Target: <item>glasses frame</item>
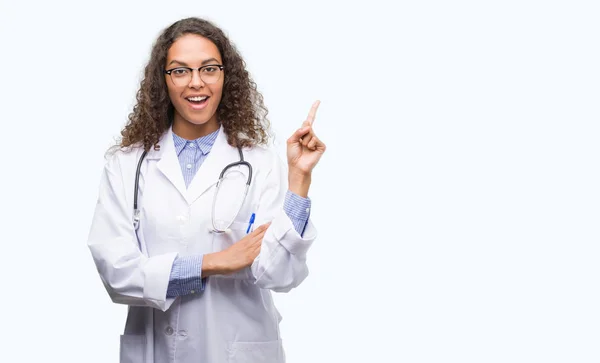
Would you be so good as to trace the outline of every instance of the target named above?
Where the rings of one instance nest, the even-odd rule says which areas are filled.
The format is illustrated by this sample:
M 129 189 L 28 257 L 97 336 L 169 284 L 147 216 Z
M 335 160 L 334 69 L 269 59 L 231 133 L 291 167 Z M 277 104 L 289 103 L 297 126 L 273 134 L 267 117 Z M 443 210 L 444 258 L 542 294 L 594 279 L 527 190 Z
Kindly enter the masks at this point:
M 184 66 L 180 66 L 169 69 L 164 71 L 165 74 L 169 75 L 169 77 L 175 86 L 176 84 L 172 77 L 172 73 L 174 70 L 181 69 L 185 69 L 191 72 L 191 77 L 189 82 L 187 83 L 189 84 L 193 78 L 193 71 L 196 70 L 199 72 L 200 79 L 201 79 L 203 83 L 208 84 L 213 84 L 217 82 L 218 80 L 212 83 L 207 82 L 202 78 L 202 74 L 201 70 L 208 67 L 215 67 L 219 68 L 220 72 L 222 73 L 224 69 L 224 66 L 219 64 L 210 64 L 195 68 Z M 219 80 L 221 76 L 220 74 L 219 78 Z

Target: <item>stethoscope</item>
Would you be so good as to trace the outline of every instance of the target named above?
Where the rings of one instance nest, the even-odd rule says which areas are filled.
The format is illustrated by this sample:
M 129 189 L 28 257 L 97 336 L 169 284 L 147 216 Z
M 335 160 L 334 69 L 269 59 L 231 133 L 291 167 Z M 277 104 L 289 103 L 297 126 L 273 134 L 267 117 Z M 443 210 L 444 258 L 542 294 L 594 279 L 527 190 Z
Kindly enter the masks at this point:
M 215 194 L 213 198 L 211 218 L 212 231 L 216 233 L 222 233 L 226 232 L 233 222 L 235 218 L 239 213 L 248 193 L 252 177 L 252 167 L 250 163 L 244 160 L 244 156 L 240 147 L 238 147 L 239 156 L 240 160 L 229 164 L 222 170 L 216 185 Z M 218 192 L 224 176 L 227 170 L 238 165 L 242 165 L 247 167 L 249 171 L 245 188 L 242 200 L 236 212 L 231 220 L 227 224 L 217 227 L 215 220 L 215 209 Z M 147 150 L 144 151 L 139 159 L 136 170 L 134 192 L 133 219 L 134 228 L 137 230 L 139 226 L 140 216 L 140 212 L 137 201 L 139 190 L 139 181 L 141 166 L 143 161 L 147 154 Z

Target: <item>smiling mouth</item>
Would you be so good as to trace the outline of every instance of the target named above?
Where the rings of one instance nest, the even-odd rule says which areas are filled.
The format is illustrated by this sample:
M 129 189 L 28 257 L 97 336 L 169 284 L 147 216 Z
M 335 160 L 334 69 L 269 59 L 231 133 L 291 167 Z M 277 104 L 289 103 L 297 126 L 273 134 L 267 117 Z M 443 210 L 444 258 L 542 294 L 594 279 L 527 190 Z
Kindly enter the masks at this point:
M 189 97 L 185 99 L 193 105 L 199 106 L 204 104 L 208 101 L 209 97 L 205 96 L 200 96 L 202 97 Z

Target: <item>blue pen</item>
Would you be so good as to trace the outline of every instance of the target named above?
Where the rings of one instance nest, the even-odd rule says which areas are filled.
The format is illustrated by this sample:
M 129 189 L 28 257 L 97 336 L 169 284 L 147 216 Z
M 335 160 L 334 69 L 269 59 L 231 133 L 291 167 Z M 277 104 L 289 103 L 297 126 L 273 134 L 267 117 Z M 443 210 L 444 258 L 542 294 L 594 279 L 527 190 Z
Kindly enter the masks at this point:
M 246 233 L 248 234 L 250 231 L 251 227 L 253 224 L 255 220 L 255 213 L 252 213 Z

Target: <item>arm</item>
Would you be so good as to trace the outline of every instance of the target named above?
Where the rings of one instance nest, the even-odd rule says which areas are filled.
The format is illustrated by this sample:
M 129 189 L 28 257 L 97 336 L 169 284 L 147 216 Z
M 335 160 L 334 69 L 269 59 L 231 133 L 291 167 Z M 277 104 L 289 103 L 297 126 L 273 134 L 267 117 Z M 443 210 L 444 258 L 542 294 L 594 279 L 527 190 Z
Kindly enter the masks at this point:
M 175 258 L 171 272 L 167 292 L 167 298 L 199 293 L 205 290 L 206 282 L 206 277 L 213 275 L 226 275 L 236 271 L 248 265 L 252 262 L 251 258 L 245 257 L 248 255 L 256 256 L 256 253 L 252 254 L 248 249 L 252 250 L 260 248 L 260 241 L 263 235 L 259 230 L 247 237 L 258 242 L 238 243 L 235 249 L 231 248 L 229 250 L 199 255 Z M 256 248 L 252 247 L 256 244 Z
M 287 215 L 284 209 L 285 198 L 288 191 L 288 184 L 287 175 L 284 165 L 278 157 L 274 156 L 273 164 L 262 188 L 256 219 L 258 226 L 270 220 L 271 223 L 264 236 L 259 254 L 252 264 L 251 269 L 255 279 L 255 283 L 262 288 L 271 289 L 278 292 L 286 292 L 299 285 L 308 276 L 308 268 L 306 262 L 306 253 L 316 237 L 316 230 L 308 218 L 302 235 L 296 230 L 291 218 Z M 292 187 L 289 192 L 293 192 Z
M 316 237 L 316 230 L 309 220 L 305 229 L 301 235 L 295 230 L 290 219 L 285 213 L 279 212 L 283 197 L 283 186 L 289 183 L 289 190 L 300 197 L 307 198 L 311 180 L 312 171 L 325 151 L 326 147 L 315 134 L 312 126 L 320 102 L 316 101 L 313 105 L 307 118 L 302 125 L 287 141 L 287 158 L 289 170 L 285 172 L 282 163 L 278 158 L 274 157 L 274 163 L 269 174 L 261 195 L 258 217 L 266 221 L 272 220 L 271 224 L 267 230 L 262 242 L 260 253 L 252 265 L 252 272 L 259 286 L 281 292 L 285 292 L 299 285 L 308 276 L 308 268 L 306 264 L 306 254 Z
M 134 187 L 123 182 L 123 175 L 119 159 L 115 155 L 106 163 L 101 179 L 98 198 L 87 243 L 101 279 L 114 303 L 141 306 L 150 306 L 164 311 L 168 309 L 173 302 L 175 298 L 165 298 L 170 274 L 176 253 L 170 253 L 149 257 L 142 253 L 132 223 L 132 205 L 127 202 L 126 187 Z

